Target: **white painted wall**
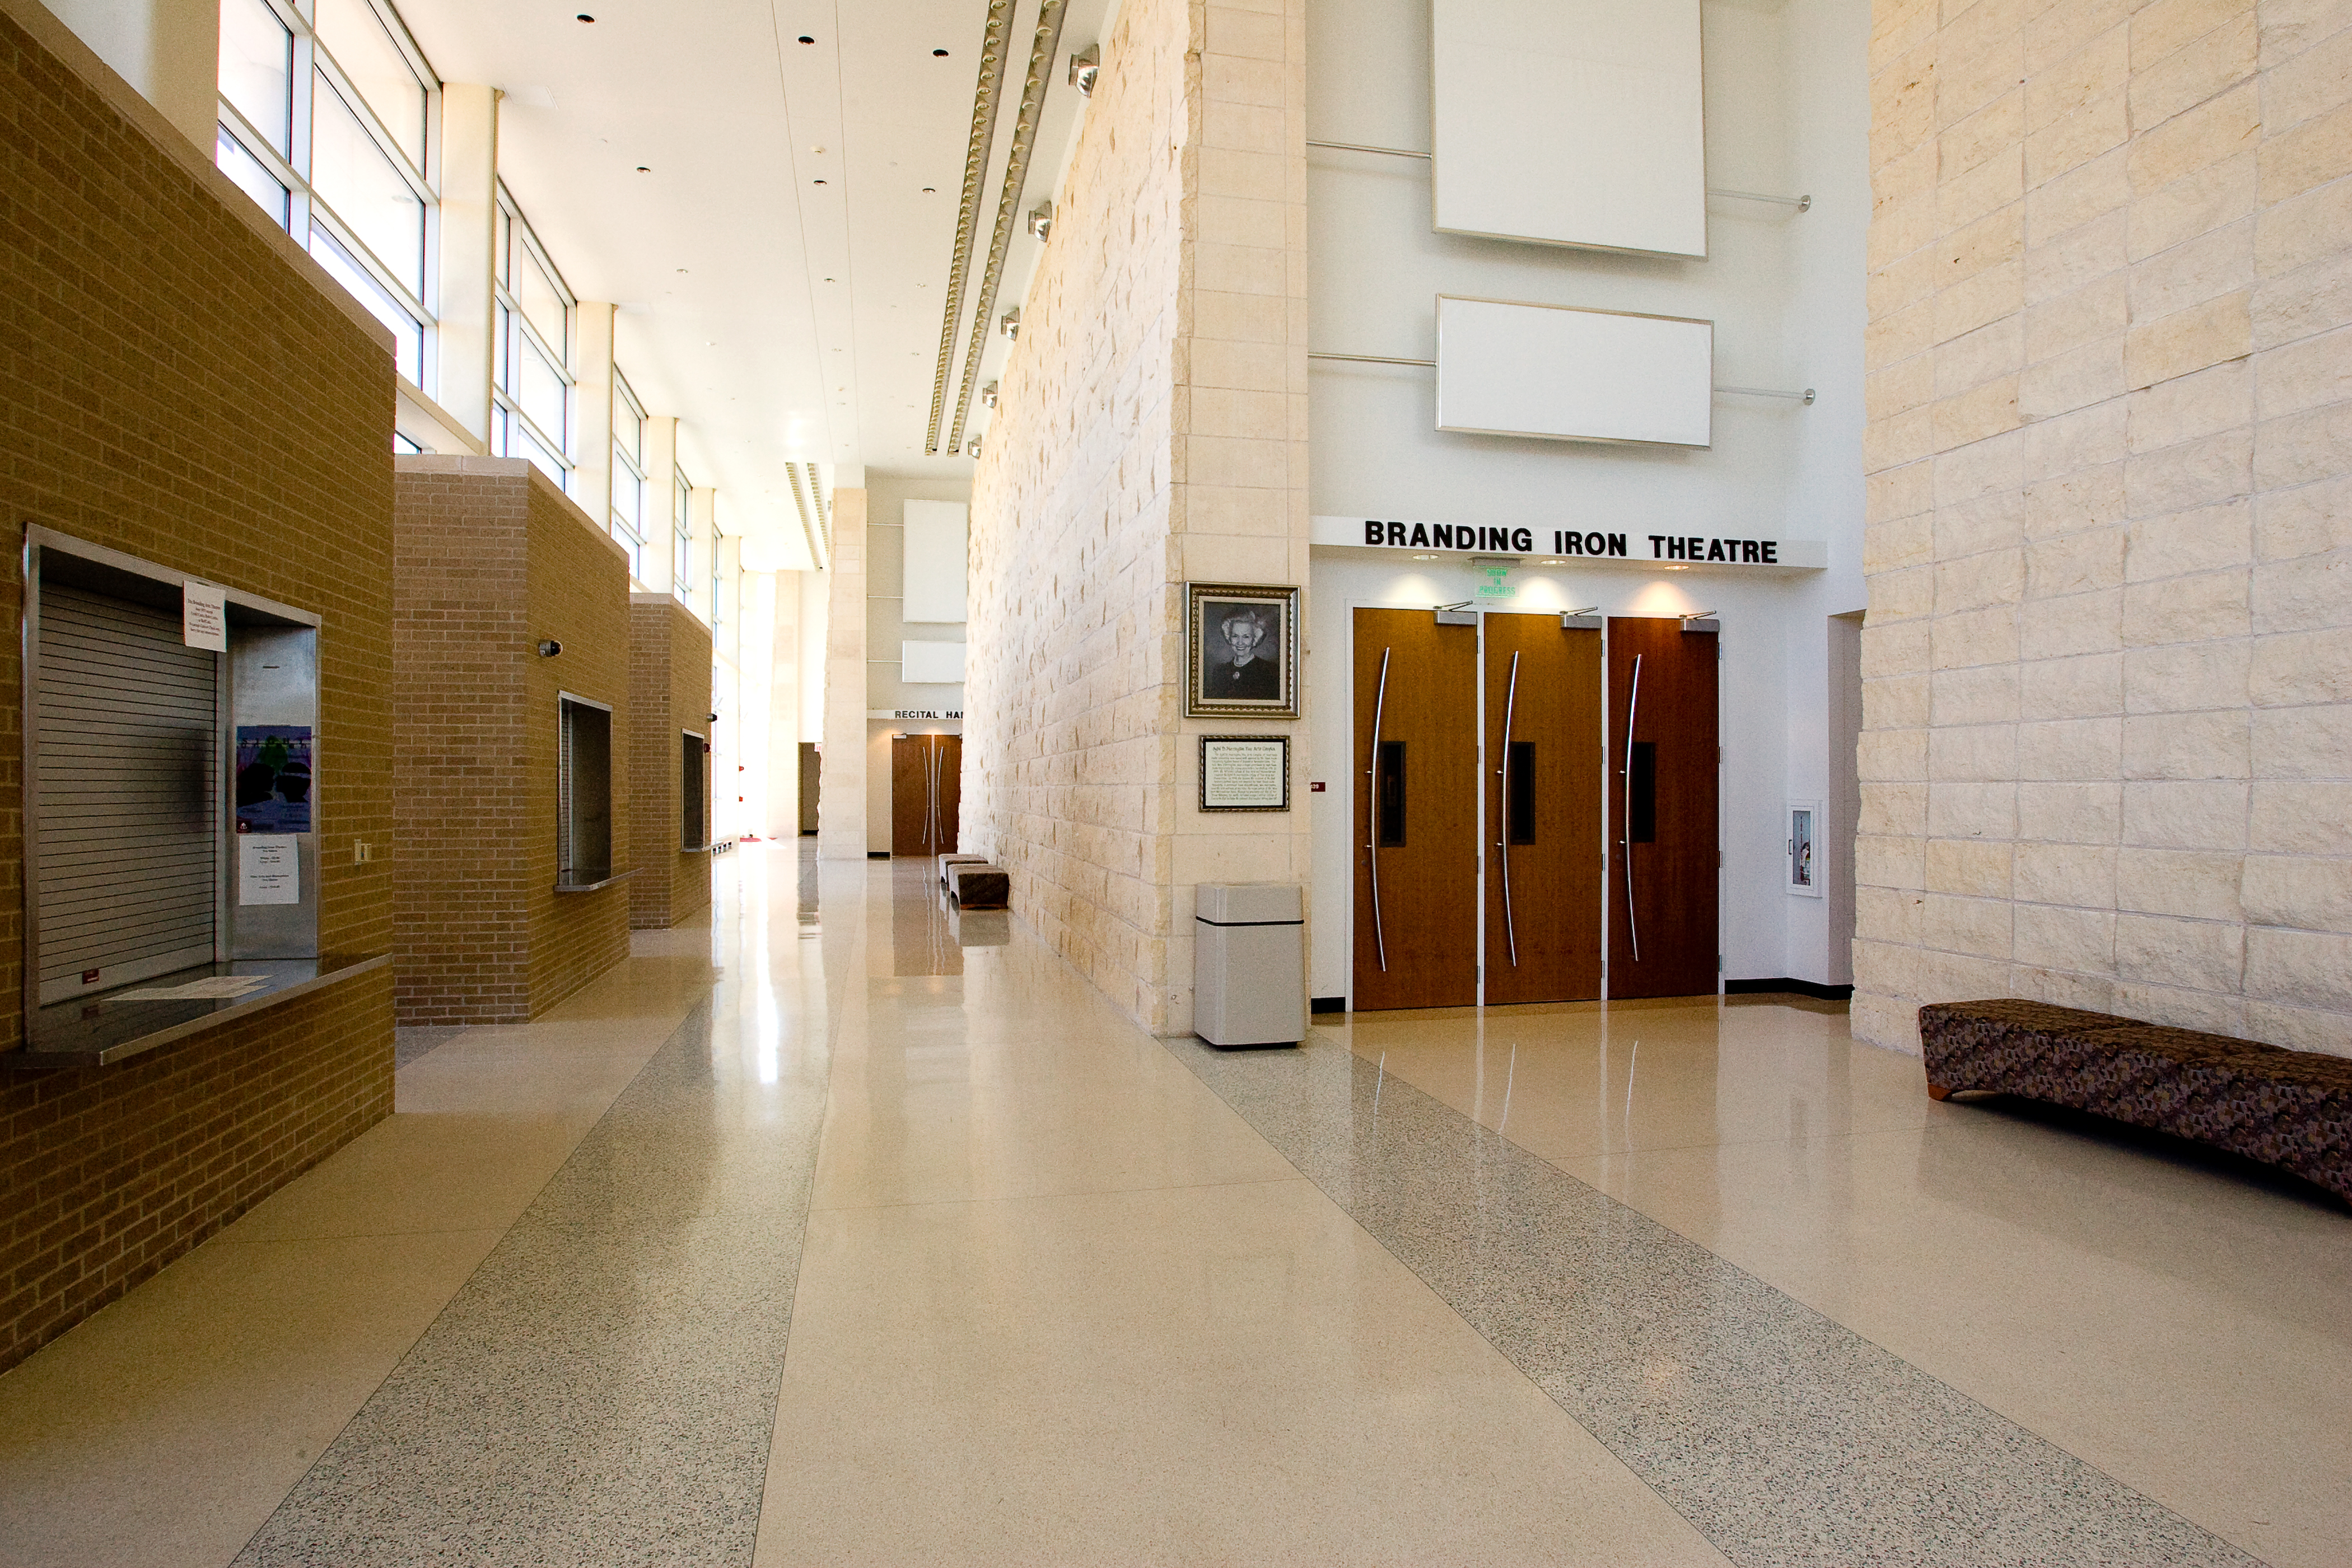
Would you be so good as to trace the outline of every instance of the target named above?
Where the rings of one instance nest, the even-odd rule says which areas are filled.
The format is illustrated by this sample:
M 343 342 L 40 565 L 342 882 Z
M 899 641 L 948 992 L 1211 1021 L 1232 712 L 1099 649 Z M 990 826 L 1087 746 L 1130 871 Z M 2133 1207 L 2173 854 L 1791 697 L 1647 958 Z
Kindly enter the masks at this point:
M 1362 154 L 1309 151 L 1310 339 L 1316 350 L 1433 358 L 1433 300 L 1444 293 L 1714 320 L 1717 384 L 1819 389 L 1816 405 L 1726 396 L 1716 404 L 1712 450 L 1693 451 L 1445 435 L 1434 431 L 1434 383 L 1427 370 L 1316 363 L 1311 386 L 1313 512 L 1550 527 L 1825 539 L 1830 568 L 1795 577 L 1526 572 L 1521 604 L 1599 605 L 1614 613 L 1709 607 L 1725 615 L 1725 953 L 1729 977 L 1828 978 L 1826 900 L 1786 896 L 1780 880 L 1785 800 L 1827 797 L 1826 616 L 1861 607 L 1864 243 L 1868 214 L 1867 0 L 1710 0 L 1704 8 L 1709 185 L 1814 196 L 1812 211 L 1713 200 L 1706 261 L 1602 255 L 1433 233 L 1425 163 Z M 1316 840 L 1315 994 L 1345 993 L 1349 899 L 1346 777 L 1349 718 L 1346 632 L 1350 604 L 1467 600 L 1485 579 L 1444 563 L 1418 583 L 1392 565 L 1318 552 L 1311 581 L 1312 777 L 1329 782 L 1325 795 L 1307 795 Z M 1426 149 L 1430 133 L 1427 0 L 1313 0 L 1309 12 L 1309 135 L 1316 139 Z

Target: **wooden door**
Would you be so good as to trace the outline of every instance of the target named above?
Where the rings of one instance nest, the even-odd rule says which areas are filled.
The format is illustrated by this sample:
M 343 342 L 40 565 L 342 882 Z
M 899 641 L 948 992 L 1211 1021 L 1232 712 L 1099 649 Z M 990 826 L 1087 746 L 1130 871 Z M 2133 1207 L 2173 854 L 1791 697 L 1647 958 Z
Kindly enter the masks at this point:
M 1485 617 L 1486 824 L 1487 843 L 1484 1000 L 1496 1005 L 1597 998 L 1601 987 L 1602 638 L 1599 624 L 1564 628 L 1559 615 L 1489 614 Z
M 929 856 L 955 851 L 958 842 L 961 739 L 957 736 L 929 734 L 892 738 L 892 855 L 897 856 Z
M 1612 618 L 1608 621 L 1610 800 L 1607 834 L 1617 858 L 1610 872 L 1609 994 L 1612 999 L 1712 994 L 1717 990 L 1719 963 L 1718 721 L 1718 640 L 1712 631 L 1686 631 L 1677 619 Z
M 1354 620 L 1355 747 L 1350 761 L 1356 868 L 1354 914 L 1354 1006 L 1363 1010 L 1474 1005 L 1477 999 L 1477 640 L 1475 625 L 1439 626 L 1430 610 L 1358 609 Z

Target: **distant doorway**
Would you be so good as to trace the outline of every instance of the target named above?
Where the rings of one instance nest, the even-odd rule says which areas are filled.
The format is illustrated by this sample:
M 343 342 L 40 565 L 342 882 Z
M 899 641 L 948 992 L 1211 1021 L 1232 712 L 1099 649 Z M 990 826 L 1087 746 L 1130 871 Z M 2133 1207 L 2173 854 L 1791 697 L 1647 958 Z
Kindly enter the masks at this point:
M 959 844 L 961 737 L 943 734 L 894 736 L 892 742 L 892 856 L 926 857 L 956 851 Z

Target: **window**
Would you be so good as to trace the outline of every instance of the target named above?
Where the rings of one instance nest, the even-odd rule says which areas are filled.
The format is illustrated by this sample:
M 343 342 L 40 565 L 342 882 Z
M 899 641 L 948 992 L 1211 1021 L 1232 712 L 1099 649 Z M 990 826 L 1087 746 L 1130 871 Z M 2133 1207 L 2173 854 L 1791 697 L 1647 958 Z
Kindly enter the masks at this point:
M 646 524 L 645 498 L 645 412 L 626 380 L 616 370 L 613 423 L 612 509 L 611 526 L 614 537 L 629 553 L 631 576 L 641 583 L 646 578 Z
M 572 468 L 571 423 L 573 384 L 572 335 L 574 298 L 566 287 L 510 195 L 500 183 L 496 233 L 496 300 L 492 446 L 495 455 L 528 458 L 568 492 Z
M 559 860 L 558 887 L 601 883 L 612 878 L 612 716 L 610 708 L 587 699 L 560 695 Z
M 714 514 L 710 532 L 709 561 L 709 622 L 715 630 L 723 619 L 722 608 L 724 600 L 721 563 L 723 556 L 720 545 L 724 536 L 718 525 Z
M 697 595 L 690 574 L 691 524 L 690 520 L 691 482 L 681 468 L 674 471 L 672 507 L 672 581 L 674 592 L 682 600 L 691 605 Z
M 415 386 L 424 384 L 434 321 L 431 243 L 437 203 L 427 173 L 438 81 L 394 13 L 370 0 L 221 0 L 215 163 L 393 332 L 400 374 Z

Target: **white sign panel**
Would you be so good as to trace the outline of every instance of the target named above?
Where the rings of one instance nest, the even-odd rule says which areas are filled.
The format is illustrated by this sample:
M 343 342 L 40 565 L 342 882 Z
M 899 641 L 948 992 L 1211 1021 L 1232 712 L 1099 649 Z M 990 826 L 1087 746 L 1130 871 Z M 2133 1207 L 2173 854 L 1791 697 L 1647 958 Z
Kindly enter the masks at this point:
M 191 580 L 183 583 L 184 646 L 220 652 L 227 651 L 225 589 Z
M 293 836 L 267 835 L 239 836 L 239 904 L 245 906 L 299 904 L 299 838 Z
M 1713 325 L 1710 321 L 1439 296 L 1436 427 L 1443 431 L 1702 447 L 1711 445 Z
M 967 567 L 968 509 L 963 503 L 913 500 L 904 503 L 902 619 L 912 624 L 961 624 L 967 621 Z
M 1437 229 L 1577 247 L 1703 258 L 1706 251 L 1700 4 L 1686 0 L 1432 0 L 1433 222 Z
M 1826 542 L 1774 536 L 1665 533 L 1561 525 L 1496 525 L 1318 516 L 1311 519 L 1310 544 L 1399 552 L 1407 557 L 1439 555 L 1539 557 L 1542 563 L 1650 567 L 1671 565 L 1756 569 L 1824 569 L 1828 564 Z
M 966 673 L 966 645 L 960 642 L 930 642 L 903 641 L 902 646 L 902 680 L 908 684 L 952 684 L 964 682 Z

